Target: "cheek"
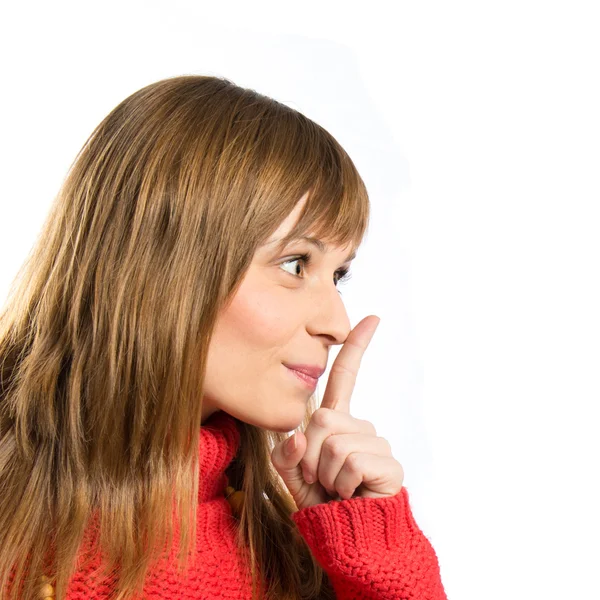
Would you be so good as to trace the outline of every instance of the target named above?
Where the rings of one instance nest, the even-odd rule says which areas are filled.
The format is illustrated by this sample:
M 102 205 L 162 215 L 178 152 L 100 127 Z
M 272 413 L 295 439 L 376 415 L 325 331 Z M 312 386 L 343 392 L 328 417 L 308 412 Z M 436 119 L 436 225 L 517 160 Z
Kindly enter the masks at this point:
M 296 384 L 285 372 L 282 362 L 292 360 L 302 339 L 305 314 L 303 310 L 305 303 L 301 295 L 268 281 L 248 278 L 226 309 L 219 315 L 209 347 L 206 375 L 203 388 L 204 400 L 209 407 L 225 410 L 244 422 L 279 431 L 290 431 L 301 423 L 305 410 L 306 394 L 304 389 Z M 288 393 L 295 403 L 281 402 L 282 394 Z
M 267 351 L 276 351 L 288 342 L 295 328 L 293 317 L 294 310 L 292 305 L 275 291 L 265 291 L 264 286 L 257 288 L 248 285 L 242 286 L 226 310 L 222 314 L 219 319 L 213 340 L 223 350 L 235 352 L 241 359 L 249 360 L 254 352 Z

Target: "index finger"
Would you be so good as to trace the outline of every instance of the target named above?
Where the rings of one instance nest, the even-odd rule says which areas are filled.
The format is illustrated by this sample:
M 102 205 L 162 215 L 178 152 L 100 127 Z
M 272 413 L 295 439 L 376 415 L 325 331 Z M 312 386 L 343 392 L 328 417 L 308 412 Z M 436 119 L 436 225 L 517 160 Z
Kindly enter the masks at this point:
M 380 321 L 379 316 L 369 315 L 359 322 L 351 331 L 332 365 L 325 392 L 320 406 L 350 413 L 350 400 L 360 365 L 362 357 L 375 332 Z

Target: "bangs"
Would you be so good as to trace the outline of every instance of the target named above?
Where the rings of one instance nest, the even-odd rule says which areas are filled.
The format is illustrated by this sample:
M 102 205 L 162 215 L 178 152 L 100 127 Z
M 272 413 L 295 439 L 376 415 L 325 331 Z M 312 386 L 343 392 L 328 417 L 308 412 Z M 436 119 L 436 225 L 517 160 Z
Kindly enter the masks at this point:
M 294 239 L 304 236 L 316 237 L 328 245 L 343 246 L 350 245 L 350 252 L 356 251 L 362 242 L 368 227 L 370 210 L 368 194 L 364 183 L 352 161 L 343 149 L 334 139 L 328 136 L 327 151 L 314 159 L 314 183 L 307 188 L 308 196 L 302 212 L 296 224 L 280 242 L 281 250 Z
M 228 192 L 233 189 L 241 191 L 239 205 L 244 214 L 241 224 L 246 240 L 250 240 L 255 248 L 263 244 L 306 194 L 307 199 L 295 225 L 279 243 L 280 251 L 293 240 L 305 236 L 315 237 L 324 243 L 336 246 L 350 246 L 353 252 L 359 247 L 367 230 L 370 210 L 367 189 L 355 165 L 345 150 L 327 130 L 304 115 L 285 105 L 256 93 L 249 93 L 246 103 L 236 108 L 236 116 L 218 153 L 221 161 L 228 163 L 229 174 L 223 187 Z

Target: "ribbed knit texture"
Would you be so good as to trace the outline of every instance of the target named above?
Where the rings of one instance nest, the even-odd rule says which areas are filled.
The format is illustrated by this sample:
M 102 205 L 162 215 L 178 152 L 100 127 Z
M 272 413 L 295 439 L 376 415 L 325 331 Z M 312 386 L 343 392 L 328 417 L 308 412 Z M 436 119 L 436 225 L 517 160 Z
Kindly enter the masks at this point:
M 392 600 L 446 600 L 436 555 L 430 543 L 416 524 L 411 513 L 406 487 L 396 496 L 384 498 L 355 498 L 308 507 L 293 514 L 292 518 L 316 558 L 327 573 L 334 587 L 337 600 L 365 599 Z M 236 522 L 223 492 L 228 483 L 225 471 L 237 453 L 241 437 L 234 418 L 221 411 L 212 415 L 202 426 L 200 444 L 200 482 L 196 554 L 184 576 L 179 576 L 176 569 L 176 548 L 172 548 L 171 555 L 154 566 L 146 581 L 143 596 L 144 600 L 173 599 L 211 599 L 215 598 L 247 600 L 251 599 L 251 582 L 249 566 L 244 561 L 235 543 Z M 96 555 L 83 570 L 77 571 L 71 580 L 67 596 L 69 600 L 101 600 L 109 597 L 111 585 L 94 579 L 94 570 L 100 566 L 100 556 Z

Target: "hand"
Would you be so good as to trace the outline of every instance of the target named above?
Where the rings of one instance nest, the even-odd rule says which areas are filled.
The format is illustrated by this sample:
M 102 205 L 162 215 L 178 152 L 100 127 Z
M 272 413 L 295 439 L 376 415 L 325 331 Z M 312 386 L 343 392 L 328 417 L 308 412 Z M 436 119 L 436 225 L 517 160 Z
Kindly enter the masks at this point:
M 370 422 L 352 417 L 350 413 L 350 400 L 362 357 L 379 323 L 379 317 L 369 315 L 356 325 L 347 338 L 333 364 L 320 408 L 314 412 L 305 432 L 297 432 L 284 441 L 276 445 L 271 454 L 272 463 L 286 485 L 299 509 L 327 502 L 339 495 L 340 499 L 348 499 L 352 497 L 367 497 L 376 498 L 396 495 L 401 490 L 404 477 L 402 465 L 392 457 L 390 444 L 385 439 L 377 436 L 375 428 Z M 285 453 L 286 446 L 294 444 L 294 436 L 296 444 L 290 455 Z

